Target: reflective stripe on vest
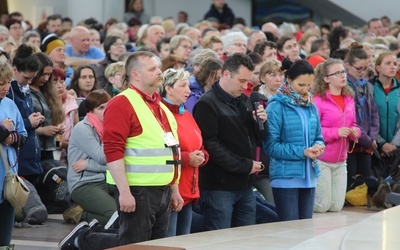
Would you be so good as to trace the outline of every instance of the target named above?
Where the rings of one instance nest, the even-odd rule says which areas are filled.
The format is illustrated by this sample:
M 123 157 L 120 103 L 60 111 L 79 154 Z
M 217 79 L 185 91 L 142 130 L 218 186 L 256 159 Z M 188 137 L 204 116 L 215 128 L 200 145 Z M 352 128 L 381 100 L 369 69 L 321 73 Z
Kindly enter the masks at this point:
M 164 131 L 143 99 L 137 92 L 129 88 L 120 94 L 126 96 L 130 102 L 138 118 L 142 128 L 142 133 L 137 136 L 127 138 L 124 161 L 127 179 L 129 186 L 157 186 L 170 184 L 174 177 L 174 166 L 165 162 L 174 160 L 172 149 L 165 147 L 165 143 L 162 137 Z M 178 142 L 177 131 L 177 124 L 173 115 L 165 105 L 160 102 L 160 106 L 165 113 L 175 138 Z M 108 169 L 107 172 L 107 183 L 116 184 Z

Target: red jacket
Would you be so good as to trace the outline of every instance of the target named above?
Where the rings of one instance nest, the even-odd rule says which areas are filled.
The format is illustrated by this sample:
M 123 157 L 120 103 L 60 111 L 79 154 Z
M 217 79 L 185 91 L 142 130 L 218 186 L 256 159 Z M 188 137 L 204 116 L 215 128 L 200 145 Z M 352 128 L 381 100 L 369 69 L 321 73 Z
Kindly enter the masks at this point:
M 170 109 L 174 116 L 177 122 L 178 126 L 178 133 L 179 141 L 181 152 L 181 158 L 182 162 L 181 167 L 181 176 L 179 182 L 179 188 L 180 194 L 184 201 L 184 205 L 197 200 L 200 196 L 199 188 L 198 183 L 199 172 L 198 167 L 194 167 L 189 165 L 190 159 L 189 154 L 196 150 L 202 150 L 205 156 L 205 160 L 201 166 L 207 163 L 209 158 L 208 153 L 203 146 L 203 142 L 200 130 L 192 115 L 186 110 L 181 114 L 179 112 L 179 106 L 168 103 L 163 100 L 161 101 Z

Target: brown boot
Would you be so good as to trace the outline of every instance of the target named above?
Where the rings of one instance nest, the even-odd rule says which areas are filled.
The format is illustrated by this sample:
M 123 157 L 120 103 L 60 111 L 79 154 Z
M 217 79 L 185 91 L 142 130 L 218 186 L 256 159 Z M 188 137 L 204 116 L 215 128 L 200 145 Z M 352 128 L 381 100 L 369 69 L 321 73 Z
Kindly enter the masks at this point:
M 373 195 L 372 200 L 376 207 L 385 207 L 383 208 L 391 207 L 387 205 L 386 198 L 386 194 L 392 192 L 392 190 L 389 183 L 386 181 L 380 184 L 376 193 Z

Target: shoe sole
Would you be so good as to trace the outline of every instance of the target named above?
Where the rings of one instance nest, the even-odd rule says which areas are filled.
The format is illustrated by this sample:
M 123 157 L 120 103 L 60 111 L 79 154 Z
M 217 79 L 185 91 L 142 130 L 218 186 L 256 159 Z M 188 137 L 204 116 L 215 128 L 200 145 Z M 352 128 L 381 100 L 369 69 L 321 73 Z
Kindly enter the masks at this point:
M 82 222 L 80 223 L 76 226 L 75 227 L 68 235 L 64 237 L 58 245 L 59 249 L 62 249 L 63 245 L 78 231 L 83 228 L 87 226 L 88 226 L 87 222 Z

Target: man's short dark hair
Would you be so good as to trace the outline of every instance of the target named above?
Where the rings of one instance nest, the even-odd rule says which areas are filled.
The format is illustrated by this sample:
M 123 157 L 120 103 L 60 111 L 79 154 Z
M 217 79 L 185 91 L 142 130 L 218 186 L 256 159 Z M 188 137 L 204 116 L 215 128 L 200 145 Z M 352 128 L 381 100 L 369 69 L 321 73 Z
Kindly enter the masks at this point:
M 255 68 L 255 66 L 253 62 L 250 57 L 244 54 L 240 53 L 235 53 L 232 55 L 227 57 L 227 58 L 224 64 L 223 63 L 222 71 L 223 73 L 226 69 L 227 70 L 232 74 L 233 73 L 237 73 L 241 65 L 247 68 L 248 70 L 253 71 Z
M 370 27 L 371 22 L 382 21 L 378 18 L 373 18 L 369 20 L 367 24 L 368 26 L 369 29 Z
M 47 18 L 47 23 L 50 21 L 58 20 L 58 19 L 62 21 L 62 16 L 58 14 L 52 14 L 54 15 L 49 15 Z
M 204 29 L 201 35 L 201 38 L 204 39 L 208 32 L 211 31 L 219 31 L 217 29 L 213 27 L 209 27 L 209 28 Z
M 71 22 L 72 24 L 72 19 L 68 17 L 64 17 L 63 19 L 62 17 L 62 22 Z
M 127 23 L 129 27 L 140 26 L 142 25 L 142 21 L 141 23 L 140 19 L 133 17 L 127 22 L 129 23 Z
M 22 14 L 19 12 L 13 12 L 9 14 L 9 19 L 13 19 L 15 17 L 22 17 Z
M 268 47 L 273 49 L 277 49 L 277 46 L 275 42 L 267 41 L 261 41 L 256 44 L 254 48 L 254 52 L 257 53 L 262 56 L 264 55 L 265 48 Z
M 159 39 L 156 44 L 156 48 L 158 53 L 162 52 L 161 51 L 161 45 L 164 44 L 169 44 L 171 39 L 171 37 L 164 37 L 160 39 Z
M 180 14 L 184 15 L 187 20 L 188 16 L 187 12 L 183 11 L 179 11 L 178 14 Z

